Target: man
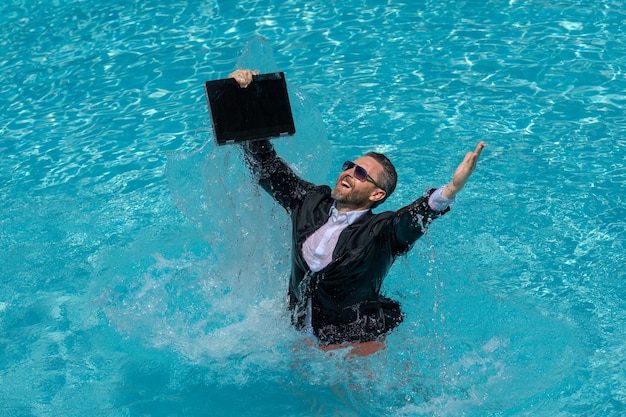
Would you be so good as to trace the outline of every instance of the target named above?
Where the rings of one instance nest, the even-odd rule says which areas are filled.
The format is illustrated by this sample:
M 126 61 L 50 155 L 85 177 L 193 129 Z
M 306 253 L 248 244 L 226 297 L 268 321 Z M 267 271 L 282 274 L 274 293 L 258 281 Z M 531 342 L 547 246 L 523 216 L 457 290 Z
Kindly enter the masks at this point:
M 318 186 L 299 178 L 277 154 L 269 141 L 263 140 L 243 144 L 244 156 L 260 185 L 290 214 L 292 222 L 292 264 L 289 293 L 293 321 L 297 328 L 312 332 L 324 350 L 347 346 L 353 347 L 352 353 L 364 355 L 384 348 L 384 337 L 402 321 L 403 317 L 399 303 L 381 296 L 380 292 L 383 280 L 396 258 L 408 252 L 416 240 L 423 235 L 430 222 L 449 211 L 449 206 L 472 174 L 485 144 L 481 141 L 473 152 L 469 152 L 455 171 L 452 181 L 443 187 L 429 192 L 411 204 L 394 212 L 389 211 L 375 214 L 371 210 L 383 203 L 396 188 L 397 175 L 394 167 L 384 155 L 372 151 L 354 161 L 346 161 L 333 189 L 327 186 Z M 238 70 L 229 75 L 245 89 L 252 81 L 256 71 Z

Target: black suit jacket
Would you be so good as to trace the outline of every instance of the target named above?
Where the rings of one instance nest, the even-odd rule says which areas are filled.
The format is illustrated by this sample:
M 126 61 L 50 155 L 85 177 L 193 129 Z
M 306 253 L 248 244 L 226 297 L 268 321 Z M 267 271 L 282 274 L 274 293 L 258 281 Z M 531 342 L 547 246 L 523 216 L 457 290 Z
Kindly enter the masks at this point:
M 432 220 L 447 212 L 449 208 L 441 212 L 432 210 L 428 204 L 428 197 L 434 189 L 411 204 L 396 211 L 388 211 L 376 214 L 370 210 L 349 226 L 341 233 L 329 265 L 317 272 L 311 271 L 303 257 L 302 247 L 305 240 L 327 222 L 333 201 L 330 187 L 316 185 L 299 178 L 283 160 L 277 156 L 270 141 L 255 141 L 243 145 L 244 155 L 260 185 L 290 214 L 292 223 L 292 263 L 289 293 L 296 324 L 302 326 L 307 300 L 311 300 L 313 329 L 319 337 L 327 326 L 348 328 L 351 335 L 333 336 L 332 342 L 363 340 L 369 338 L 357 330 L 361 326 L 377 328 L 371 339 L 389 331 L 399 322 L 401 318 L 391 327 L 385 321 L 384 307 L 391 301 L 380 295 L 383 281 L 395 259 L 409 250 L 417 239 L 421 237 Z

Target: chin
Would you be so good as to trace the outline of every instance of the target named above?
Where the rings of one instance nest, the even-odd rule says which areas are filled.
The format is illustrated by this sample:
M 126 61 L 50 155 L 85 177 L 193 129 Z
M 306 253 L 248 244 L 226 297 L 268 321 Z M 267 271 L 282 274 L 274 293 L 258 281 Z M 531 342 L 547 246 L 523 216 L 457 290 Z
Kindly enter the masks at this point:
M 331 197 L 335 200 L 341 203 L 342 199 L 341 195 L 340 195 L 333 190 L 331 193 Z
M 336 200 L 340 202 L 341 202 L 345 201 L 348 197 L 348 192 L 337 187 L 336 187 L 332 190 L 331 195 L 331 197 Z

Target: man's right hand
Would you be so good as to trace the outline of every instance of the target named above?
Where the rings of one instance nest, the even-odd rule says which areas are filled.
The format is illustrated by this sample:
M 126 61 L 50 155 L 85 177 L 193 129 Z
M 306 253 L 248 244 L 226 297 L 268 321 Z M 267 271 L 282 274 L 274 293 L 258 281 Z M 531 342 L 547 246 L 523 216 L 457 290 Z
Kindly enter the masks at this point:
M 258 70 L 238 69 L 230 74 L 229 77 L 235 79 L 240 86 L 240 87 L 245 88 L 253 81 L 253 76 L 259 74 Z

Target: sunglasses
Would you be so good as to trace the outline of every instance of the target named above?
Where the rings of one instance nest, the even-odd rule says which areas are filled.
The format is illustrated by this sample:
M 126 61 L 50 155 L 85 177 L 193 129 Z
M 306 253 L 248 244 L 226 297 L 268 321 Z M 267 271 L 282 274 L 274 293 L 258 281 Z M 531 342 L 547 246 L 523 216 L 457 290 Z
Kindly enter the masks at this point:
M 354 176 L 357 180 L 362 181 L 369 181 L 379 188 L 386 192 L 384 188 L 375 181 L 367 172 L 364 168 L 358 165 L 351 161 L 345 161 L 343 164 L 342 171 L 346 171 L 354 168 Z

